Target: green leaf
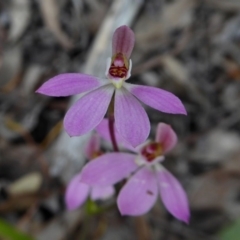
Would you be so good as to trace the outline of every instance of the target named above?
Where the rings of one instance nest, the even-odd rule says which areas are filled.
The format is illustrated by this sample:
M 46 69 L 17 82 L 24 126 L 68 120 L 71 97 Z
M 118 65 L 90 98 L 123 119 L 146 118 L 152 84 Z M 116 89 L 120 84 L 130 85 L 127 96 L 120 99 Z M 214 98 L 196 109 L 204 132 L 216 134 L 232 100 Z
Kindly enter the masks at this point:
M 28 235 L 24 233 L 23 233 L 17 229 L 13 226 L 2 219 L 0 219 L 0 239 L 13 240 L 34 240 L 33 238 Z
M 240 238 L 240 219 L 237 220 L 232 224 L 220 231 L 219 236 L 221 240 L 239 240 Z
M 106 210 L 98 206 L 95 202 L 90 199 L 88 199 L 86 203 L 86 211 L 88 215 L 93 215 L 101 213 L 105 211 Z

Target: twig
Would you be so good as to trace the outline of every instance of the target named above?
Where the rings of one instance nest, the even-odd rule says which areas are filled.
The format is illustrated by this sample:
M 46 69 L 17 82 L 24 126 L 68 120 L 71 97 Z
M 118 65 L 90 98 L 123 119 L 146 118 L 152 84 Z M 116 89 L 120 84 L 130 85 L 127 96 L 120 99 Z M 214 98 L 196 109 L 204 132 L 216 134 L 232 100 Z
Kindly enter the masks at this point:
M 149 227 L 144 216 L 140 216 L 135 218 L 134 219 L 137 236 L 138 238 L 136 239 L 141 240 L 149 240 L 151 239 L 151 235 L 150 232 Z

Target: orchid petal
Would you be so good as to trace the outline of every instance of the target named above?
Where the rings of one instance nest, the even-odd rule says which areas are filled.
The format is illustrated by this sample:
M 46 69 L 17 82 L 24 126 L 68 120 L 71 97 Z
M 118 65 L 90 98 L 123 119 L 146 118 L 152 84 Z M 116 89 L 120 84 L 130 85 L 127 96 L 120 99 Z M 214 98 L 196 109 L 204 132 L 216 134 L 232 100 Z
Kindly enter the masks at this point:
M 128 26 L 124 25 L 116 29 L 113 35 L 112 44 L 112 55 L 114 55 L 118 53 L 122 53 L 124 55 L 128 58 L 130 58 L 131 53 L 133 49 L 135 40 L 135 37 L 133 32 Z
M 153 206 L 156 201 L 157 197 L 157 184 L 155 174 L 147 168 L 142 168 L 134 175 L 133 175 L 121 190 L 117 200 L 118 207 L 122 215 L 127 215 L 136 216 L 144 214 L 148 212 Z
M 93 201 L 98 200 L 105 200 L 109 198 L 114 195 L 115 191 L 114 187 L 112 186 L 103 187 L 95 186 L 97 187 L 93 187 L 91 193 L 91 198 Z
M 84 134 L 94 129 L 102 120 L 108 108 L 109 104 L 111 100 L 114 89 L 110 83 L 109 85 L 103 86 L 99 88 L 88 93 L 79 99 L 69 110 L 66 114 L 64 120 L 64 127 L 70 136 L 76 136 Z
M 178 180 L 168 171 L 165 168 L 161 167 L 157 172 L 158 185 L 163 203 L 167 209 L 174 217 L 187 223 L 189 222 L 190 215 L 189 206 L 188 200 L 185 192 Z
M 159 123 L 157 127 L 156 136 L 156 142 L 162 143 L 161 144 L 163 148 L 163 152 L 165 153 L 168 152 L 176 145 L 177 141 L 177 136 L 176 134 L 170 125 L 163 123 Z
M 147 105 L 148 105 L 153 108 L 166 113 L 175 114 L 182 114 L 187 115 L 185 108 L 179 98 L 177 97 L 173 94 L 167 91 L 158 88 L 146 86 L 137 85 L 133 85 L 125 82 L 124 86 L 134 95 L 140 100 Z
M 148 117 L 144 109 L 135 97 L 131 94 L 124 88 L 116 89 L 115 98 L 115 103 L 114 110 L 115 122 L 116 128 L 119 134 L 129 143 L 134 147 L 135 147 L 144 142 L 148 136 L 150 131 L 150 125 Z
M 109 142 L 111 142 L 111 138 L 109 130 L 109 123 L 108 119 L 104 118 L 101 122 L 95 129 L 100 136 L 104 139 Z M 128 143 L 123 139 L 117 131 L 114 123 L 114 131 L 116 139 L 117 144 L 125 148 L 134 152 L 136 152 L 136 150 Z
M 136 170 L 138 166 L 134 162 L 136 155 L 125 153 L 109 153 L 103 155 L 88 163 L 82 170 L 81 181 L 91 186 L 107 186 L 112 185 L 120 181 L 126 177 L 131 173 Z
M 91 90 L 92 90 L 104 84 L 101 80 L 94 76 L 84 74 L 76 73 L 69 73 L 65 74 L 61 74 L 54 77 L 44 83 L 36 92 L 39 93 L 50 96 L 60 97 L 61 96 L 68 96 L 85 92 Z
M 86 200 L 88 196 L 89 192 L 90 189 L 88 185 L 85 184 L 80 182 L 80 174 L 78 174 L 74 176 L 68 185 L 66 190 L 65 197 L 65 202 L 68 210 L 73 210 L 77 208 L 83 204 Z
M 100 148 L 100 136 L 98 134 L 94 133 L 94 135 L 93 133 L 89 140 L 85 146 L 85 147 L 84 151 L 85 155 L 89 160 L 94 158 L 94 154 L 97 152 L 99 152 Z

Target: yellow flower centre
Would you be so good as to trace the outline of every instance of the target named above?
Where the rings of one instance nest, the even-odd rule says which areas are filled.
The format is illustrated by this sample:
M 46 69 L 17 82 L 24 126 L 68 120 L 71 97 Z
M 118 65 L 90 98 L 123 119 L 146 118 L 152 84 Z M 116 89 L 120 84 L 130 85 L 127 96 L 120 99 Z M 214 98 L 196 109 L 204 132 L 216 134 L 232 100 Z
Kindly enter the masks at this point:
M 143 155 L 145 159 L 149 162 L 153 161 L 156 157 L 161 156 L 163 153 L 163 149 L 161 144 L 156 142 L 150 142 L 149 144 L 144 147 L 141 151 L 142 157 Z

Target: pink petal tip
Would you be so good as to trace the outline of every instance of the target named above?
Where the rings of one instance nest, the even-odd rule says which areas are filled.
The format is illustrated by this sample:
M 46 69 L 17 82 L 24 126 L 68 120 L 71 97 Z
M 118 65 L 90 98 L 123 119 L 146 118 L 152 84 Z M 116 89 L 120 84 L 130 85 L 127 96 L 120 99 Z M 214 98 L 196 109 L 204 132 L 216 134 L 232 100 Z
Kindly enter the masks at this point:
M 161 143 L 161 144 L 163 148 L 163 152 L 166 153 L 173 149 L 177 142 L 177 136 L 176 134 L 170 125 L 163 123 L 159 123 L 157 127 L 156 136 L 155 141 Z
M 158 185 L 160 192 L 161 197 L 164 205 L 171 214 L 176 218 L 187 223 L 189 222 L 190 216 L 189 204 L 188 201 L 187 196 L 184 190 L 179 182 L 170 172 L 163 168 L 157 172 L 158 184 Z
M 167 91 L 158 88 L 146 86 L 136 85 L 125 83 L 125 85 L 124 85 L 128 90 L 129 91 L 140 100 L 147 105 L 155 109 L 166 113 L 175 114 L 180 114 L 187 115 L 186 109 L 179 98 L 173 94 Z
M 90 189 L 88 185 L 85 184 L 80 182 L 80 174 L 78 174 L 74 176 L 68 185 L 66 190 L 65 197 L 65 202 L 68 210 L 73 210 L 81 206 L 86 200 L 88 196 L 89 192 Z
M 45 82 L 41 87 L 36 90 L 36 93 L 44 94 L 45 95 L 58 97 L 63 96 L 68 96 L 77 94 L 85 92 L 93 89 L 100 86 L 102 84 L 100 80 L 96 77 L 89 75 L 77 73 L 67 73 L 65 74 L 61 74 L 54 77 Z

